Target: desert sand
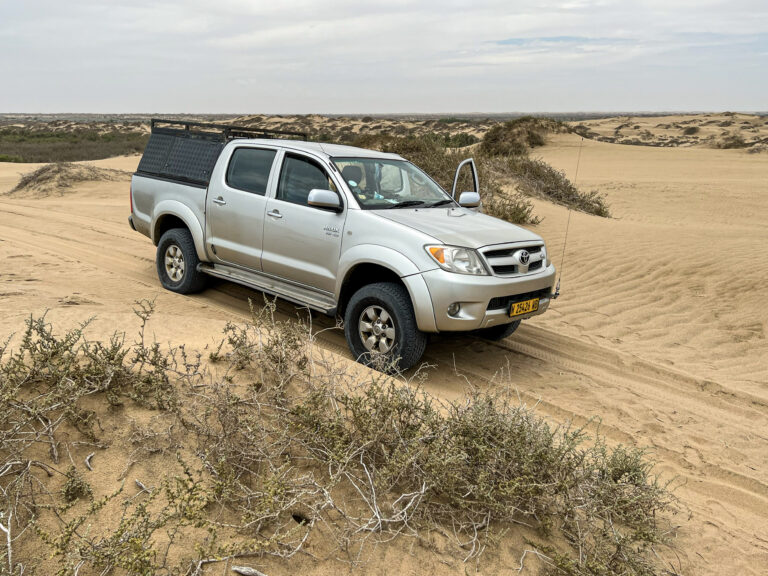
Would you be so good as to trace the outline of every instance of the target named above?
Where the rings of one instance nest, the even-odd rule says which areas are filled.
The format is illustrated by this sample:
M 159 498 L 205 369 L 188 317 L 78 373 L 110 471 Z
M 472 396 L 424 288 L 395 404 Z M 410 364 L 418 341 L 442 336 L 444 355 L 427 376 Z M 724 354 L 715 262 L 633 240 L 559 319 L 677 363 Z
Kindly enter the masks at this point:
M 550 144 L 533 152 L 574 178 L 580 146 L 579 188 L 604 192 L 613 211 L 610 220 L 572 211 L 563 271 L 562 294 L 546 314 L 525 323 L 514 336 L 496 345 L 468 337 L 440 336 L 433 338 L 424 358 L 433 366 L 425 388 L 443 398 L 458 398 L 470 383 L 489 391 L 509 387 L 551 421 L 585 424 L 594 418 L 610 442 L 649 446 L 663 479 L 673 480 L 680 510 L 673 522 L 679 527 L 674 550 L 664 555 L 670 569 L 679 574 L 766 574 L 768 563 L 768 409 L 768 256 L 768 161 L 764 154 L 696 147 L 659 148 L 598 142 L 571 134 L 550 136 Z M 249 298 L 261 299 L 260 294 L 222 281 L 196 296 L 181 296 L 162 291 L 156 277 L 152 242 L 128 228 L 128 182 L 84 182 L 60 195 L 39 198 L 2 195 L 36 165 L 0 164 L 0 335 L 20 330 L 26 317 L 49 310 L 48 318 L 58 326 L 72 326 L 94 315 L 90 337 L 107 337 L 117 326 L 130 331 L 137 323 L 130 305 L 139 298 L 156 299 L 157 312 L 151 327 L 157 338 L 201 349 L 218 340 L 226 320 L 247 318 Z M 408 545 L 398 554 L 391 547 L 385 557 L 391 570 L 464 573 L 463 564 Z M 559 268 L 569 210 L 537 199 L 536 212 L 544 221 L 533 229 L 544 237 Z M 519 538 L 508 537 L 481 564 L 481 573 L 518 574 Z M 320 340 L 322 346 L 349 359 L 342 333 L 329 331 Z M 133 171 L 139 157 L 125 157 L 93 162 L 96 166 Z M 301 573 L 329 574 L 333 568 L 307 562 Z M 370 573 L 395 573 L 379 567 L 369 566 Z M 332 326 L 331 320 L 317 319 L 321 326 Z M 279 308 L 290 317 L 290 304 Z

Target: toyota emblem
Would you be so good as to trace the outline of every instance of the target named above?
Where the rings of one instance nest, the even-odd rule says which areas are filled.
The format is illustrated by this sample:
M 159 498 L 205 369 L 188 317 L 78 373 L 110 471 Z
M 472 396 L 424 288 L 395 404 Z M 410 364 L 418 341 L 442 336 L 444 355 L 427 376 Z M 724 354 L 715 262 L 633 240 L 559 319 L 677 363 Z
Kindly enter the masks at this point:
M 526 265 L 529 263 L 530 255 L 526 250 L 522 250 L 518 252 L 518 259 L 521 265 Z

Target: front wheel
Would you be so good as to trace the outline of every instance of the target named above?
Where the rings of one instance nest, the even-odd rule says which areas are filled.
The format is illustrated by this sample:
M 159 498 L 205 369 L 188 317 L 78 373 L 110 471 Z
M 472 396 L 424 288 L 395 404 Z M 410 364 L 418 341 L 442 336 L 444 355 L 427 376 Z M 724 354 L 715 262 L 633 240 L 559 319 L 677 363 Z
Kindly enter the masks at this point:
M 427 335 L 418 329 L 411 301 L 408 293 L 402 285 L 382 282 L 364 286 L 354 294 L 347 305 L 344 320 L 346 338 L 350 349 L 359 362 L 389 372 L 406 370 L 418 363 L 426 347 Z

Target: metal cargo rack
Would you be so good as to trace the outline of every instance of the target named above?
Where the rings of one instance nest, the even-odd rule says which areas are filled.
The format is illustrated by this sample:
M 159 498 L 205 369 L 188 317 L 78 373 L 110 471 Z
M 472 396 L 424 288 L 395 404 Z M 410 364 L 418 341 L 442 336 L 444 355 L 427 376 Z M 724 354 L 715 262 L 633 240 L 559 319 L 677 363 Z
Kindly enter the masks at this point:
M 189 138 L 195 138 L 224 141 L 228 141 L 235 138 L 265 138 L 269 139 L 290 137 L 306 141 L 308 137 L 307 133 L 303 132 L 276 130 L 261 128 L 254 128 L 238 126 L 181 120 L 175 120 L 152 118 L 151 123 L 151 129 L 152 133 L 176 135 Z
M 289 138 L 307 140 L 307 133 L 189 121 L 152 118 L 151 123 L 151 134 L 138 168 L 137 173 L 142 175 L 178 181 L 200 186 L 207 186 L 217 159 L 226 143 L 236 138 L 262 138 L 266 139 Z

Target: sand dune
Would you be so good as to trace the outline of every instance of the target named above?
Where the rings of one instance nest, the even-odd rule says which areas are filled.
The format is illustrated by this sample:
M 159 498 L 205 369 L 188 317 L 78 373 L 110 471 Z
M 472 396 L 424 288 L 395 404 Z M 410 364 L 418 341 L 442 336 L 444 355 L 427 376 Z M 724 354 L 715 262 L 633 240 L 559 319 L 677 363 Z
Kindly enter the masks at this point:
M 584 139 L 579 171 L 578 186 L 605 192 L 613 210 L 611 220 L 572 212 L 561 296 L 548 313 L 524 325 L 512 338 L 495 345 L 467 337 L 439 336 L 433 339 L 424 358 L 435 366 L 425 387 L 436 395 L 454 399 L 466 390 L 466 379 L 485 389 L 515 388 L 521 399 L 552 419 L 585 424 L 596 417 L 609 441 L 650 446 L 664 478 L 674 481 L 681 509 L 676 549 L 663 557 L 677 574 L 765 574 L 768 559 L 768 310 L 764 303 L 768 294 L 768 165 L 764 155 L 737 150 L 621 146 Z M 0 334 L 20 329 L 27 314 L 50 309 L 49 319 L 69 326 L 95 314 L 92 336 L 108 335 L 116 326 L 134 326 L 131 303 L 138 298 L 157 298 L 157 315 L 152 326 L 159 340 L 185 340 L 190 347 L 203 348 L 218 337 L 226 320 L 248 315 L 248 298 L 259 294 L 231 284 L 217 283 L 200 295 L 184 297 L 162 291 L 155 277 L 152 242 L 127 228 L 128 192 L 125 182 L 79 183 L 73 193 L 41 199 L 0 197 Z M 431 551 L 387 548 L 380 553 L 394 571 L 427 570 L 463 574 L 464 565 Z M 543 235 L 559 266 L 568 212 L 562 207 L 536 200 L 536 212 L 545 218 L 535 231 Z M 535 153 L 573 177 L 581 139 L 576 135 L 558 135 Z M 516 573 L 522 543 L 511 535 L 479 563 L 482 573 Z M 0 164 L 0 194 L 12 188 L 27 166 Z M 348 357 L 342 333 L 329 331 L 321 335 L 322 346 Z M 93 162 L 98 167 L 132 170 L 138 157 Z M 302 573 L 327 574 L 332 566 L 299 561 Z M 290 317 L 290 304 L 279 309 Z M 270 574 L 283 572 L 277 564 Z M 318 319 L 321 328 L 331 323 Z
M 703 146 L 717 148 L 746 148 L 754 152 L 768 151 L 768 117 L 747 114 L 726 113 L 709 114 L 652 116 L 627 116 L 595 119 L 569 123 L 580 134 L 599 141 L 614 143 L 666 147 Z

